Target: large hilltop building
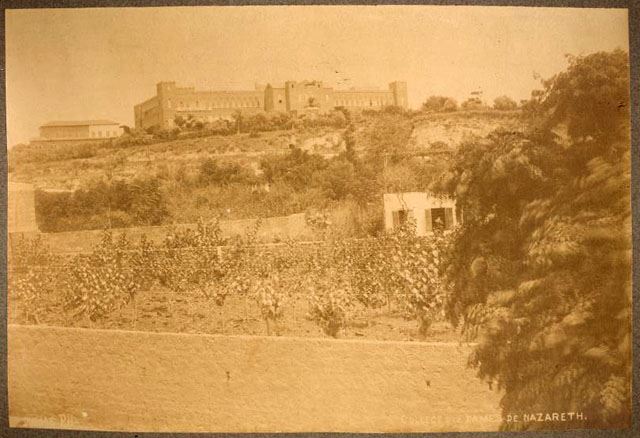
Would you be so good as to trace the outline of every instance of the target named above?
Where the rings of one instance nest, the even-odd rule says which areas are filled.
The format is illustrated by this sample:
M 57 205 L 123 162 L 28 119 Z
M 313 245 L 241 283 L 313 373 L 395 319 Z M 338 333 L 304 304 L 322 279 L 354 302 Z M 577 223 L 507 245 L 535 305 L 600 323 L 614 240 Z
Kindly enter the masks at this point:
M 157 91 L 155 96 L 134 107 L 135 123 L 136 128 L 148 129 L 153 127 L 164 129 L 172 127 L 176 116 L 193 117 L 206 122 L 221 118 L 228 118 L 238 111 L 247 114 L 254 114 L 260 112 L 282 112 L 298 114 L 305 113 L 325 113 L 337 107 L 343 107 L 351 110 L 378 109 L 388 106 L 407 107 L 407 86 L 405 82 L 391 82 L 387 90 L 358 89 L 338 90 L 325 86 L 319 81 L 286 81 L 283 88 L 256 85 L 254 90 L 244 91 L 198 91 L 191 87 L 178 87 L 175 82 L 161 82 L 157 84 Z

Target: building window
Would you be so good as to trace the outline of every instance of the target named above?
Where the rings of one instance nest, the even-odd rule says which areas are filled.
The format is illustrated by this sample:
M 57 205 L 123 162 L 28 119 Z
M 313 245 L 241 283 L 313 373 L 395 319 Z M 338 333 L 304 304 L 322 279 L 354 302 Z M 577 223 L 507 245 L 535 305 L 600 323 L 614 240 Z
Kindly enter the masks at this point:
M 413 211 L 411 210 L 397 210 L 392 212 L 393 223 L 393 227 L 396 228 L 403 225 L 407 223 L 410 218 L 413 218 Z
M 425 217 L 426 231 L 439 230 L 450 230 L 453 226 L 453 208 L 434 208 L 430 209 L 425 209 Z

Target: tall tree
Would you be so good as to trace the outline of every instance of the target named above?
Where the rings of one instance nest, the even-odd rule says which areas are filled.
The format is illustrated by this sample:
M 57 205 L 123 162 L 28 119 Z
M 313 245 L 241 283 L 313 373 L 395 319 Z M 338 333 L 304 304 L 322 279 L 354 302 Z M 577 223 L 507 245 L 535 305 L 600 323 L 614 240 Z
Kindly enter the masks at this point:
M 470 361 L 477 367 L 480 376 L 504 389 L 503 414 L 532 414 L 540 412 L 577 412 L 572 421 L 543 423 L 533 421 L 503 424 L 505 429 L 600 427 L 624 427 L 630 423 L 631 333 L 631 239 L 629 107 L 629 70 L 627 53 L 616 51 L 569 58 L 569 69 L 544 82 L 544 90 L 533 95 L 531 130 L 523 135 L 497 131 L 484 140 L 461 146 L 446 187 L 451 193 L 455 193 L 466 220 L 451 249 L 447 274 L 450 290 L 447 313 L 453 322 L 463 322 L 466 333 L 479 341 Z

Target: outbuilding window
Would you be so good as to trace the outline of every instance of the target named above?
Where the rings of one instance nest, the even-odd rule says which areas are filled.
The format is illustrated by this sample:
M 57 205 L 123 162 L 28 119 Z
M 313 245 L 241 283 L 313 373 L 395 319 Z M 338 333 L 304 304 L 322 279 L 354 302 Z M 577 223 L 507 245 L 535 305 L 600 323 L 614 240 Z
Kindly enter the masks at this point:
M 396 228 L 407 223 L 409 219 L 413 219 L 413 210 L 397 210 L 392 212 L 393 222 L 393 227 Z
M 426 231 L 429 232 L 435 230 L 450 230 L 453 226 L 453 208 L 432 208 L 425 210 L 425 221 Z

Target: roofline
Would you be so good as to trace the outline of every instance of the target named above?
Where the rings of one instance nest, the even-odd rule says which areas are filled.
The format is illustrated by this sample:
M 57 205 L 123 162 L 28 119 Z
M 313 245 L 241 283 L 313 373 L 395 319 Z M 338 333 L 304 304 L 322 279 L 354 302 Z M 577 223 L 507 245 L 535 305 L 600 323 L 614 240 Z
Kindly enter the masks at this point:
M 40 128 L 47 127 L 56 127 L 77 126 L 81 126 L 104 125 L 119 125 L 121 123 L 113 121 L 104 120 L 102 121 L 81 121 L 73 122 L 75 121 L 55 122 L 50 122 L 40 125 Z

